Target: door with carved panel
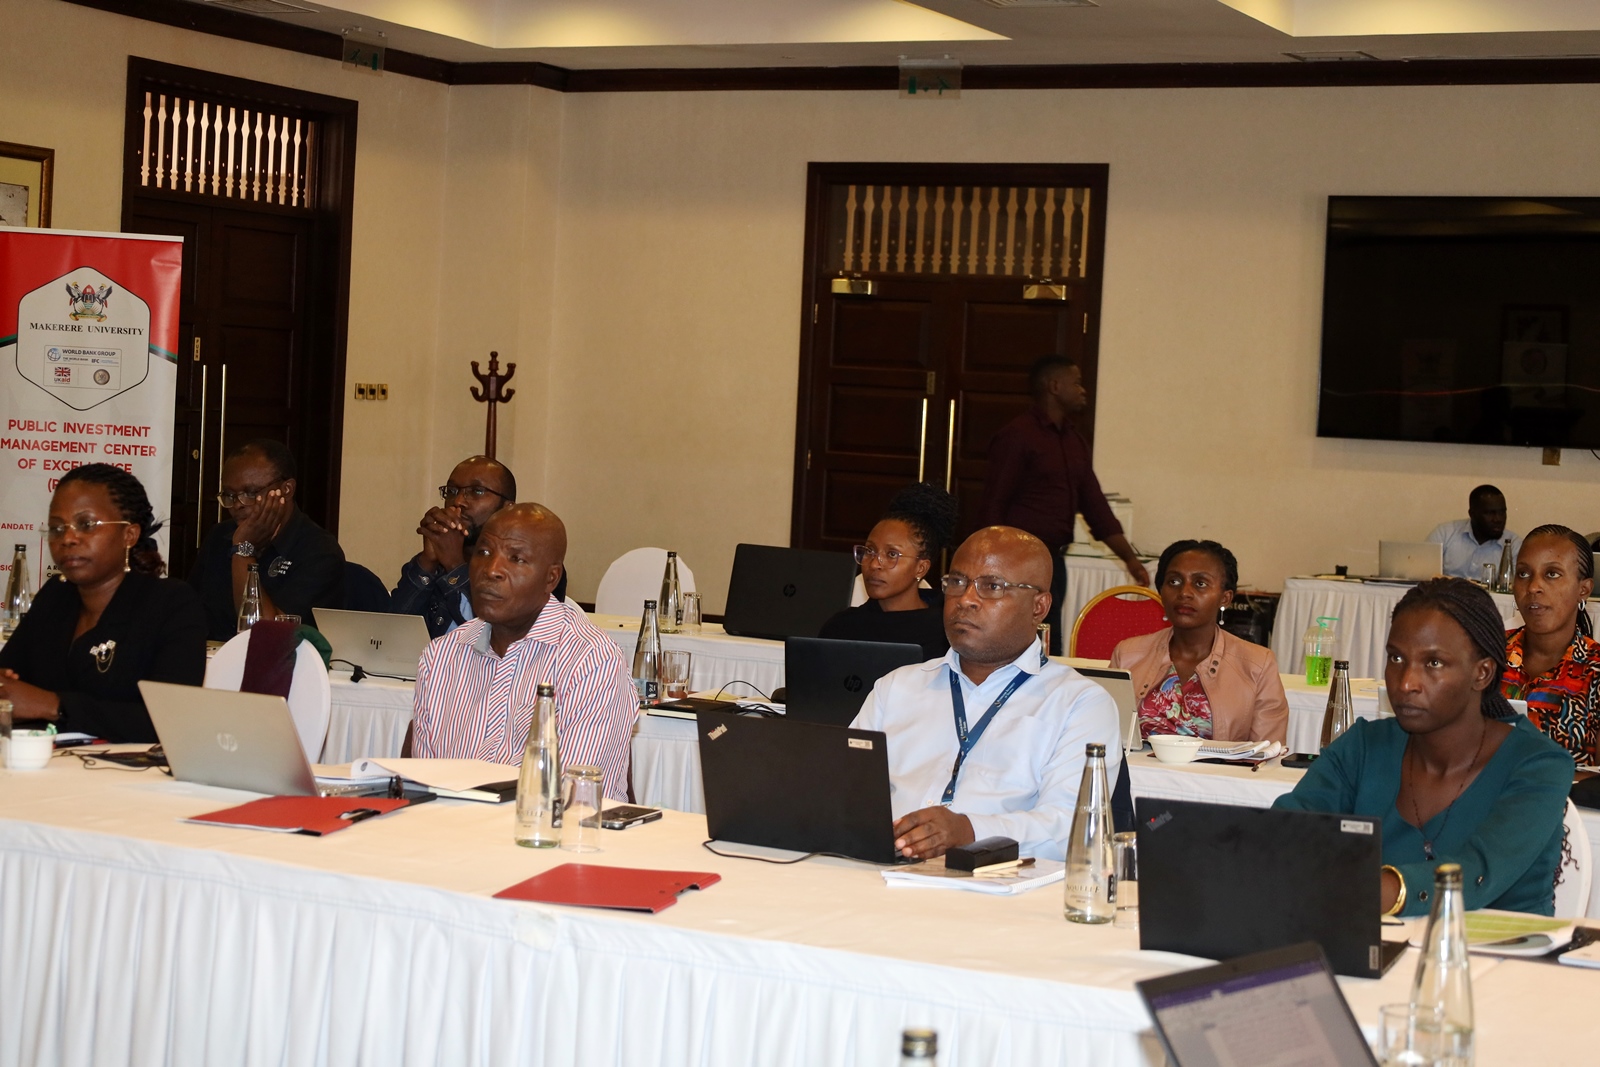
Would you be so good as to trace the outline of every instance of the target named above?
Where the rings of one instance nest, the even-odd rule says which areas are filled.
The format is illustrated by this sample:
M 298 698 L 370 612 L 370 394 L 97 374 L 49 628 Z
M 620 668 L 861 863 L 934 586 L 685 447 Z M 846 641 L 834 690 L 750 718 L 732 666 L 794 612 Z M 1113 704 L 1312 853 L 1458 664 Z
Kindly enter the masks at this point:
M 920 478 L 944 486 L 957 498 L 964 535 L 977 525 L 988 442 L 999 427 L 1027 407 L 1027 370 L 1042 354 L 1063 354 L 1080 362 L 1093 399 L 1096 381 L 1099 290 L 1106 170 L 1103 166 L 812 165 L 792 535 L 795 546 L 843 551 L 864 538 L 895 491 Z M 1092 443 L 1093 406 L 1079 424 Z

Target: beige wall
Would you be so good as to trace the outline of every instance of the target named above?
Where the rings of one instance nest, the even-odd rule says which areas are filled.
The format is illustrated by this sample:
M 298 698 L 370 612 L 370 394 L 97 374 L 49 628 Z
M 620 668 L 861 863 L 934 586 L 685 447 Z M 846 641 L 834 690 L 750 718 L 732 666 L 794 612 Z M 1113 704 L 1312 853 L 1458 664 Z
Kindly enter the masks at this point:
M 1600 527 L 1600 464 L 1585 451 L 1567 451 L 1562 467 L 1541 467 L 1538 450 L 1330 440 L 1315 437 L 1324 210 L 1327 194 L 1595 194 L 1600 142 L 1586 133 L 1600 114 L 1600 86 L 966 93 L 959 101 L 904 101 L 889 93 L 717 93 L 577 95 L 566 97 L 551 410 L 550 501 L 580 534 L 570 555 L 575 591 L 586 596 L 611 557 L 641 542 L 677 548 L 696 571 L 710 611 L 721 605 L 733 545 L 742 540 L 787 543 L 807 161 L 896 160 L 1103 162 L 1111 164 L 1096 455 L 1102 482 L 1135 500 L 1137 543 L 1154 551 L 1180 536 L 1216 537 L 1237 551 L 1245 581 L 1276 589 L 1284 576 L 1345 563 L 1358 571 L 1375 567 L 1378 538 L 1421 538 L 1439 520 L 1464 516 L 1467 489 L 1489 479 L 1507 491 L 1514 529 L 1559 520 L 1586 531 Z
M 346 72 L 335 63 L 164 27 L 48 0 L 7 0 L 8 33 L 0 42 L 0 139 L 57 148 L 56 226 L 117 229 L 126 55 L 140 55 L 360 100 L 348 378 L 390 383 L 387 403 L 347 403 L 341 536 L 350 555 L 389 577 L 413 550 L 415 521 L 454 460 L 481 447 L 481 408 L 468 399 L 466 363 L 493 348 L 517 365 L 517 397 L 502 413 L 501 452 L 518 473 L 524 499 L 543 499 L 569 521 L 574 594 L 589 599 L 608 560 L 641 543 L 677 548 L 696 571 L 709 611 L 721 610 L 733 547 L 740 540 L 785 544 L 789 532 L 805 166 L 810 160 L 1103 161 L 1111 165 L 1097 453 L 1102 482 L 1135 498 L 1137 542 L 1152 550 L 1179 536 L 1215 536 L 1237 550 L 1246 580 L 1271 589 L 1286 575 L 1340 564 L 1371 568 L 1378 537 L 1419 537 L 1440 519 L 1463 515 L 1465 490 L 1481 479 L 1502 484 L 1518 530 L 1547 520 L 1600 528 L 1599 463 L 1584 451 L 1544 468 L 1535 450 L 1319 440 L 1314 435 L 1324 200 L 1329 193 L 1594 193 L 1600 145 L 1589 133 L 1600 110 L 1600 86 L 967 93 L 960 101 L 903 101 L 890 93 L 554 94 L 526 87 L 457 87 Z

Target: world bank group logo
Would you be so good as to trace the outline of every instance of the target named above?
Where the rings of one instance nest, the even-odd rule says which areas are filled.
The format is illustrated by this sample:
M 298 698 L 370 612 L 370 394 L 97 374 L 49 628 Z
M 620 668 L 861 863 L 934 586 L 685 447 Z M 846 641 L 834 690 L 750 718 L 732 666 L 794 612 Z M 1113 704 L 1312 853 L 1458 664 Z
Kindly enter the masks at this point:
M 62 350 L 58 347 L 50 347 L 47 352 L 47 359 L 53 363 L 58 363 L 62 358 Z
M 149 377 L 151 308 L 139 295 L 91 266 L 78 266 L 42 284 L 19 298 L 17 305 L 18 332 L 14 358 L 19 376 L 71 410 L 87 411 L 134 389 Z

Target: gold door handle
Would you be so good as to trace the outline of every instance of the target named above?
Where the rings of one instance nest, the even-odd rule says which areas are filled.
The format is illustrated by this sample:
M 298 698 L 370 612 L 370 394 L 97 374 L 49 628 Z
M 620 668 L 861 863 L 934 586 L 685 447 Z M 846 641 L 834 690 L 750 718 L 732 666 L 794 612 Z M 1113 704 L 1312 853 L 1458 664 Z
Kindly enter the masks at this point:
M 954 448 L 956 435 L 956 425 L 957 403 L 956 399 L 951 399 L 949 406 L 949 423 L 947 433 L 947 457 L 945 483 L 945 490 L 948 494 L 951 490 L 953 471 Z
M 925 474 L 926 440 L 929 404 L 929 397 L 924 397 L 922 401 L 921 414 L 921 429 L 919 435 L 919 454 L 917 470 L 917 482 L 923 481 Z
M 202 375 L 199 420 L 199 447 L 197 451 L 197 495 L 195 539 L 197 549 L 201 546 L 201 527 L 203 523 L 204 485 L 204 453 L 207 375 L 207 367 L 202 363 Z M 199 338 L 195 342 L 195 350 L 197 357 L 199 352 Z

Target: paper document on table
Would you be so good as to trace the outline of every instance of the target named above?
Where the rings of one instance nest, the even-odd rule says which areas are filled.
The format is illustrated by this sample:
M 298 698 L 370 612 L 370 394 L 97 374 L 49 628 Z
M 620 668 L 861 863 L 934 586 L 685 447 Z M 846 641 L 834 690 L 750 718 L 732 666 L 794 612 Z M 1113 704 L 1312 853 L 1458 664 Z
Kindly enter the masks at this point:
M 973 876 L 970 872 L 946 870 L 941 859 L 911 866 L 885 869 L 881 873 L 887 885 L 896 888 L 918 888 L 958 890 L 994 895 L 1017 895 L 1064 880 L 1064 862 L 1040 859 L 1030 867 L 1015 868 L 1003 874 Z
M 332 765 L 311 763 L 312 773 L 319 783 L 336 784 L 379 784 L 391 780 L 395 773 L 376 769 L 358 777 L 353 771 L 353 764 L 342 764 Z
M 386 778 L 398 774 L 404 779 L 432 789 L 455 791 L 470 791 L 486 784 L 516 779 L 520 770 L 517 766 L 472 759 L 369 758 L 355 760 L 351 765 L 352 777 L 359 779 L 375 775 Z
M 1465 916 L 1465 929 L 1469 950 L 1477 953 L 1508 956 L 1540 956 L 1571 941 L 1574 934 L 1574 922 L 1567 920 L 1494 909 L 1468 911 Z M 1426 929 L 1427 917 L 1419 917 L 1408 921 L 1408 941 L 1414 947 L 1421 948 Z
M 1197 758 L 1205 760 L 1218 760 L 1243 763 L 1260 762 L 1277 757 L 1285 751 L 1285 746 L 1281 742 L 1264 740 L 1257 742 L 1224 742 L 1208 741 L 1200 746 Z

